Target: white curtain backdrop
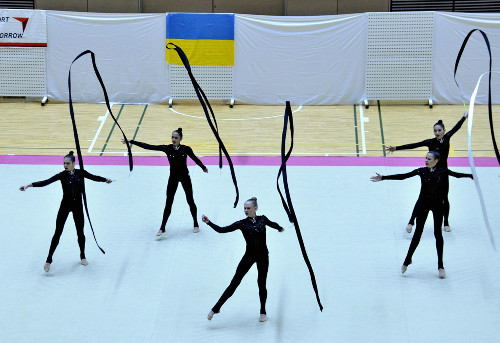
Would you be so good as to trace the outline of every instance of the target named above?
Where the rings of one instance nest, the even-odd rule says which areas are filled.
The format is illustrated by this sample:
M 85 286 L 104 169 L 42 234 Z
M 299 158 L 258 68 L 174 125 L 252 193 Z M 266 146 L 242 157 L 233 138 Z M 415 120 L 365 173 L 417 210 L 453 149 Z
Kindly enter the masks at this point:
M 268 105 L 282 105 L 288 99 L 295 105 L 356 104 L 365 98 L 366 48 L 368 43 L 367 30 L 367 14 L 306 17 L 284 17 L 235 14 L 235 60 L 233 80 L 233 92 L 235 100 L 245 103 Z M 47 11 L 47 91 L 50 98 L 68 101 L 67 77 L 70 64 L 79 53 L 88 49 L 96 53 L 97 63 L 112 102 L 127 103 L 157 103 L 167 101 L 171 93 L 165 56 L 166 14 L 105 14 Z M 432 98 L 436 104 L 461 104 L 463 99 L 453 79 L 454 63 L 463 40 L 471 29 L 481 29 L 488 35 L 492 49 L 494 70 L 500 70 L 500 14 L 475 14 L 436 12 L 434 18 Z M 458 71 L 457 77 L 467 103 L 479 75 L 488 70 L 488 55 L 481 33 L 475 33 L 464 53 Z M 73 65 L 72 82 L 74 100 L 82 102 L 102 102 L 104 98 L 91 66 L 90 59 L 86 57 Z M 493 74 L 493 103 L 500 103 L 500 77 Z M 481 105 L 487 102 L 486 86 L 481 87 L 477 100 Z
M 473 29 L 480 29 L 485 32 L 488 37 L 491 47 L 493 60 L 492 69 L 500 72 L 500 14 L 476 14 L 435 12 L 433 67 L 433 100 L 439 104 L 458 104 L 462 103 L 461 93 L 454 81 L 453 77 L 455 62 L 462 43 L 469 31 Z M 485 42 L 480 32 L 474 32 L 469 41 L 462 56 L 457 72 L 457 80 L 464 94 L 465 101 L 468 105 L 472 93 L 478 79 L 481 74 L 488 71 L 489 65 L 489 57 Z M 500 104 L 500 75 L 493 73 L 492 78 L 492 102 Z M 487 85 L 487 78 L 485 77 L 476 99 L 476 103 L 486 104 L 488 100 Z
M 104 82 L 111 102 L 128 103 L 148 103 L 165 101 L 169 95 L 165 51 L 166 23 L 165 14 L 108 14 L 47 11 L 48 46 L 47 53 L 47 85 L 49 96 L 54 99 L 68 101 L 68 88 L 67 81 L 70 64 L 78 54 L 86 50 L 95 52 L 97 66 Z M 90 54 L 78 60 L 72 67 L 72 96 L 74 101 L 95 103 L 104 101 L 102 91 L 93 71 Z
M 236 100 L 246 103 L 270 105 L 275 104 L 283 104 L 289 99 L 293 105 L 353 104 L 363 99 L 364 89 L 367 14 L 306 17 L 287 17 L 244 15 L 236 14 L 235 19 L 235 41 L 234 96 Z

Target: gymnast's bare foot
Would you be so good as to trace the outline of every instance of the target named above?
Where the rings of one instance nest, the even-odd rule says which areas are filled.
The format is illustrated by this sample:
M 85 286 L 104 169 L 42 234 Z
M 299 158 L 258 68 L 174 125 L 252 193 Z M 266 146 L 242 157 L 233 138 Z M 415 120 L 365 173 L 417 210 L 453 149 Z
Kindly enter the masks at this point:
M 407 265 L 405 264 L 402 265 L 401 270 L 402 274 L 404 274 L 407 270 L 408 266 L 409 265 L 413 262 L 411 260 L 410 263 Z
M 406 231 L 409 233 L 413 232 L 412 231 L 413 225 L 412 224 L 408 224 L 406 228 Z
M 207 317 L 208 320 L 212 320 L 213 317 L 215 313 L 211 310 L 208 314 Z
M 439 278 L 444 279 L 446 277 L 446 273 L 444 268 L 439 268 Z

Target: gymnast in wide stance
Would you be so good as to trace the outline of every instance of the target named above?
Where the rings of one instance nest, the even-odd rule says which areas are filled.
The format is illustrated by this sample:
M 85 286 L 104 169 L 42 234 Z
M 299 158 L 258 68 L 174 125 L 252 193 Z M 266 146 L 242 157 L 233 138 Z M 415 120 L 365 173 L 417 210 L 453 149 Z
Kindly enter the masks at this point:
M 371 177 L 371 181 L 376 182 L 384 180 L 403 180 L 415 176 L 419 176 L 421 180 L 421 187 L 418 199 L 419 206 L 417 207 L 416 220 L 416 228 L 406 257 L 401 268 L 402 273 L 406 272 L 408 267 L 412 262 L 412 257 L 418 245 L 423 232 L 425 222 L 430 211 L 433 211 L 434 223 L 434 234 L 436 242 L 436 247 L 438 259 L 438 272 L 440 278 L 445 278 L 446 274 L 443 263 L 443 252 L 444 242 L 442 234 L 441 226 L 443 219 L 444 207 L 444 201 L 448 187 L 447 177 L 452 176 L 458 178 L 468 177 L 472 179 L 472 174 L 465 174 L 452 171 L 447 168 L 437 166 L 441 155 L 435 151 L 431 151 L 426 154 L 425 161 L 426 167 L 419 168 L 407 173 L 383 176 L 379 174 Z
M 51 264 L 53 261 L 53 255 L 58 245 L 65 223 L 70 212 L 72 212 L 77 234 L 80 253 L 81 264 L 84 266 L 89 265 L 85 255 L 84 214 L 83 216 L 82 194 L 84 178 L 99 182 L 105 182 L 109 184 L 112 180 L 99 176 L 94 175 L 84 170 L 83 172 L 79 169 L 75 169 L 75 157 L 72 150 L 63 159 L 64 170 L 48 179 L 43 181 L 34 182 L 20 187 L 21 192 L 31 187 L 43 187 L 57 181 L 61 182 L 63 192 L 63 196 L 57 216 L 56 221 L 56 228 L 50 246 L 49 251 L 44 268 L 45 272 L 49 272 Z
M 208 314 L 207 319 L 211 320 L 216 313 L 219 313 L 222 306 L 234 293 L 245 275 L 255 262 L 256 263 L 258 272 L 258 283 L 260 303 L 260 322 L 268 321 L 265 307 L 267 296 L 266 282 L 269 264 L 269 255 L 266 243 L 266 226 L 272 227 L 282 233 L 285 229 L 278 224 L 269 220 L 265 215 L 257 216 L 256 212 L 258 208 L 257 202 L 257 198 L 253 197 L 244 203 L 244 211 L 246 218 L 238 221 L 226 227 L 221 227 L 211 222 L 207 216 L 202 215 L 202 221 L 214 229 L 217 233 L 228 233 L 240 229 L 246 242 L 246 250 L 242 258 L 237 267 L 234 277 L 218 301 Z
M 177 129 L 173 131 L 171 136 L 172 144 L 166 145 L 152 145 L 130 139 L 129 143 L 148 150 L 161 151 L 167 155 L 170 167 L 170 174 L 167 185 L 166 196 L 166 202 L 163 214 L 162 222 L 159 230 L 156 236 L 161 236 L 165 231 L 166 224 L 171 213 L 171 209 L 173 204 L 175 194 L 180 182 L 183 187 L 193 220 L 193 233 L 199 232 L 199 227 L 197 219 L 197 208 L 193 196 L 193 190 L 191 180 L 187 166 L 187 159 L 188 155 L 206 174 L 209 171 L 189 146 L 180 144 L 183 137 L 182 127 Z M 121 142 L 125 144 L 125 139 Z

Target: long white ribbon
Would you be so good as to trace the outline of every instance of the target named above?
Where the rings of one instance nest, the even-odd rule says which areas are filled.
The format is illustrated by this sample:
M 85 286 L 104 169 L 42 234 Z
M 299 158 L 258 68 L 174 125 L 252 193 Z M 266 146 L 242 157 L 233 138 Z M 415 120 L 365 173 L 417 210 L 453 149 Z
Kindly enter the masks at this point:
M 479 198 L 486 227 L 492 247 L 496 252 L 496 246 L 494 238 L 489 221 L 484 200 L 479 182 L 479 179 L 476 170 L 472 153 L 471 142 L 474 111 L 475 100 L 481 80 L 483 76 L 488 74 L 491 72 L 485 72 L 480 76 L 478 80 L 475 88 L 472 94 L 469 106 L 468 127 L 468 156 L 471 169 L 474 179 L 474 181 Z M 495 71 L 493 73 L 500 73 Z

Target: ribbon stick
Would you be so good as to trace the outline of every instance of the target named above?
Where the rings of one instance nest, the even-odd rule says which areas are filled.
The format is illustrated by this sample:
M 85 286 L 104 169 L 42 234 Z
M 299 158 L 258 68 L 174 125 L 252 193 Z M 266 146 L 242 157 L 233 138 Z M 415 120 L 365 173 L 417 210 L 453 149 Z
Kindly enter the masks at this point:
M 474 179 L 475 184 L 477 192 L 479 197 L 482 210 L 483 216 L 489 237 L 492 247 L 496 252 L 496 245 L 487 214 L 485 203 L 479 183 L 479 179 L 476 170 L 472 153 L 471 142 L 472 128 L 473 124 L 474 112 L 475 101 L 478 90 L 482 77 L 487 74 L 492 74 L 489 72 L 482 74 L 479 78 L 477 82 L 476 86 L 471 97 L 469 108 L 468 129 L 468 153 L 469 161 Z
M 287 176 L 286 164 L 291 154 L 293 147 L 293 137 L 294 135 L 293 118 L 289 100 L 286 104 L 282 137 L 281 154 L 281 164 L 277 178 L 277 187 L 285 210 L 290 220 L 294 225 L 296 233 L 304 260 L 308 268 L 310 275 L 312 284 L 320 310 L 321 312 L 323 308 L 320 300 L 316 281 L 313 269 L 308 257 L 307 254 L 296 215 L 293 206 L 288 185 Z M 285 155 L 285 150 L 287 130 L 288 122 L 290 122 L 291 142 L 289 150 Z M 286 196 L 286 202 L 281 192 L 279 185 L 279 180 L 281 173 L 283 176 L 283 184 Z
M 484 200 L 473 158 L 471 144 L 473 117 L 475 100 L 481 79 L 484 75 L 488 74 L 488 108 L 490 128 L 493 146 L 497 159 L 500 165 L 500 156 L 496 142 L 494 131 L 491 94 L 492 59 L 490 43 L 486 34 L 481 30 L 477 29 L 473 29 L 466 36 L 459 51 L 455 64 L 454 77 L 455 82 L 460 91 L 463 99 L 463 93 L 456 79 L 457 71 L 461 57 L 471 35 L 476 31 L 481 33 L 487 47 L 489 56 L 489 71 L 482 74 L 479 78 L 471 98 L 469 106 L 468 135 L 468 153 L 469 161 L 480 202 L 482 209 L 483 216 L 492 247 L 496 252 L 496 247 L 493 234 L 489 223 Z
M 197 96 L 203 109 L 209 125 L 215 137 L 219 144 L 219 168 L 222 168 L 222 151 L 227 159 L 236 193 L 236 197 L 234 205 L 235 209 L 239 200 L 239 193 L 236 176 L 231 158 L 224 145 L 218 133 L 218 128 L 215 116 L 208 99 L 192 73 L 188 58 L 180 47 L 172 43 L 168 43 L 165 48 L 175 50 L 178 54 L 183 64 L 187 71 L 192 83 Z M 211 113 L 213 120 L 210 118 L 209 111 Z
M 95 55 L 91 50 L 86 50 L 78 55 L 71 64 L 69 70 L 68 79 L 69 101 L 69 107 L 72 123 L 74 135 L 75 143 L 81 172 L 84 173 L 84 164 L 80 146 L 74 113 L 71 89 L 71 68 L 74 62 L 78 60 L 81 57 L 87 54 L 91 54 L 91 57 L 94 71 L 102 88 L 107 108 L 113 119 L 121 131 L 127 145 L 129 160 L 129 167 L 131 172 L 133 169 L 133 164 L 130 146 L 126 137 L 123 131 L 112 113 L 107 93 L 102 79 L 97 68 L 95 61 Z M 84 176 L 82 179 L 82 194 L 86 213 L 93 235 L 95 241 L 98 247 L 104 255 L 105 252 L 99 245 L 96 239 L 95 233 L 90 218 L 87 203 L 85 188 Z

